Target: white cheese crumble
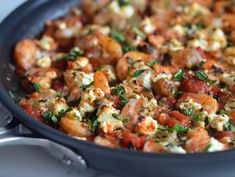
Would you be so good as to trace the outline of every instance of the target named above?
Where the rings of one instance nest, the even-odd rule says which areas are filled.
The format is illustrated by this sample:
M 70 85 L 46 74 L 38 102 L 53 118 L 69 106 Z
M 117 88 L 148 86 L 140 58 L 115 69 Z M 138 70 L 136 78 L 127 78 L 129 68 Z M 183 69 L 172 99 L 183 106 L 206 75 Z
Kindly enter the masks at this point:
M 122 128 L 123 126 L 123 125 L 122 121 L 118 119 L 120 113 L 120 111 L 115 109 L 114 108 L 109 106 L 104 106 L 106 107 L 103 107 L 101 111 L 100 111 L 97 119 L 100 123 L 100 127 L 103 131 L 105 133 L 110 133 L 114 131 L 114 130 L 118 128 Z M 117 115 L 118 117 L 116 117 Z
M 210 146 L 207 151 L 208 152 L 212 152 L 221 151 L 225 149 L 225 145 L 219 142 L 219 141 L 212 137 L 210 140 L 209 144 Z
M 152 134 L 153 133 L 157 130 L 158 126 L 158 122 L 150 117 L 146 116 L 140 119 L 138 124 L 137 125 L 137 132 L 141 134 L 148 135 Z
M 144 32 L 147 34 L 153 33 L 156 29 L 156 28 L 153 24 L 151 18 L 147 17 L 145 17 L 141 24 L 141 26 Z

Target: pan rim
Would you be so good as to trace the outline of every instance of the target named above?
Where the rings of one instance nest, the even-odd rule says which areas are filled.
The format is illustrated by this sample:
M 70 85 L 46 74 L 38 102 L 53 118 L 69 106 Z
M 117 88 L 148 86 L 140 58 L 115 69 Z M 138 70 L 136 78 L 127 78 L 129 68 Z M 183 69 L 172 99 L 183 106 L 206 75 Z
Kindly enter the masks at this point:
M 222 159 L 223 160 L 231 159 L 235 154 L 235 150 L 230 150 L 218 152 L 206 153 L 181 154 L 175 154 L 171 153 L 163 154 L 147 153 L 135 151 L 124 149 L 113 149 L 101 146 L 94 143 L 86 141 L 78 140 L 69 136 L 42 123 L 32 118 L 28 115 L 12 100 L 3 86 L 0 80 L 0 100 L 3 105 L 12 113 L 14 117 L 21 121 L 24 125 L 46 138 L 67 146 L 73 149 L 78 149 L 79 151 L 79 146 L 82 146 L 86 148 L 89 148 L 100 153 L 107 153 L 118 156 L 123 158 L 127 158 L 127 156 L 132 158 L 153 159 L 176 160 L 176 161 L 183 160 L 183 161 L 187 160 L 204 161 L 209 161 Z M 24 15 L 29 8 L 39 8 L 43 4 L 52 0 L 42 0 L 38 1 L 32 0 L 28 0 L 16 9 L 9 15 L 4 19 L 0 25 L 0 34 L 7 34 L 7 27 L 15 21 L 20 18 L 19 14 Z M 4 40 L 0 38 L 0 45 Z

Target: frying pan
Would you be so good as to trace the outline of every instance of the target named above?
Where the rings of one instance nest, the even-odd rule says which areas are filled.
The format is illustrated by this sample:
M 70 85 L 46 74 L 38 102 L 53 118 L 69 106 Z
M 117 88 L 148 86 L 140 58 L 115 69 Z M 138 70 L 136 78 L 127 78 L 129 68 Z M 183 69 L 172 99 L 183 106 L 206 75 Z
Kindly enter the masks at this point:
M 41 31 L 42 31 L 45 20 L 57 18 L 65 14 L 69 8 L 75 5 L 79 5 L 80 0 L 29 0 L 13 12 L 4 20 L 0 26 L 0 100 L 12 114 L 18 120 L 27 127 L 42 137 L 52 140 L 62 145 L 70 148 L 83 157 L 88 165 L 93 168 L 104 172 L 118 175 L 124 177 L 196 177 L 201 176 L 212 177 L 235 177 L 235 150 L 211 153 L 202 153 L 182 155 L 183 154 L 157 154 L 145 153 L 121 149 L 110 149 L 96 145 L 90 142 L 78 140 L 68 136 L 37 121 L 33 119 L 22 110 L 9 96 L 8 91 L 11 90 L 17 86 L 17 77 L 14 72 L 13 66 L 11 63 L 11 53 L 15 43 L 20 40 L 26 37 L 33 37 Z

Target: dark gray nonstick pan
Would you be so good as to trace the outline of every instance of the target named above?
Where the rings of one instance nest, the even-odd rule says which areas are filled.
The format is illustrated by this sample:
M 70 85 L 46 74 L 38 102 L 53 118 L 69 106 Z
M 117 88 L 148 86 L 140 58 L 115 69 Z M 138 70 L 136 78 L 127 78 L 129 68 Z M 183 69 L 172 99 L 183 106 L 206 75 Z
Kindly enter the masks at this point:
M 16 87 L 17 83 L 17 77 L 12 69 L 11 58 L 12 49 L 15 43 L 21 39 L 27 37 L 32 37 L 39 33 L 42 30 L 45 20 L 57 18 L 65 14 L 69 8 L 75 5 L 79 5 L 80 0 L 30 0 L 10 14 L 0 26 L 0 100 L 16 119 L 40 136 L 54 141 L 73 150 L 82 156 L 90 167 L 104 172 L 118 175 L 124 177 L 199 177 L 235 177 L 235 150 L 212 153 L 203 153 L 182 155 L 176 154 L 150 154 L 126 150 L 112 149 L 101 147 L 90 142 L 86 142 L 74 139 L 33 119 L 24 112 L 10 97 L 8 91 Z

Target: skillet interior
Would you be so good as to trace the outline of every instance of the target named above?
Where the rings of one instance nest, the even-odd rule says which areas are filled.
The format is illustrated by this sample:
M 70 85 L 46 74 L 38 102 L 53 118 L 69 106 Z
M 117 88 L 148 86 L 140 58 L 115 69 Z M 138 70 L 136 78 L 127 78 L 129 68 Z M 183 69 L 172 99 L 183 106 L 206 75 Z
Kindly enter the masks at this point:
M 0 98 L 4 105 L 11 111 L 13 115 L 31 129 L 43 136 L 70 147 L 80 153 L 92 168 L 124 176 L 162 176 L 173 176 L 178 177 L 189 176 L 193 177 L 200 176 L 215 177 L 220 176 L 229 177 L 233 176 L 235 160 L 233 156 L 235 155 L 235 150 L 215 153 L 179 155 L 175 154 L 148 154 L 136 152 L 132 152 L 125 150 L 109 149 L 98 146 L 92 143 L 79 141 L 48 127 L 41 123 L 34 120 L 24 113 L 9 97 L 7 91 L 17 87 L 17 78 L 14 72 L 13 65 L 11 65 L 11 50 L 15 43 L 21 39 L 27 37 L 32 37 L 39 33 L 42 30 L 45 19 L 53 19 L 65 14 L 69 7 L 79 4 L 80 0 L 42 0 L 38 1 L 30 0 L 12 13 L 0 26 L 0 68 Z

